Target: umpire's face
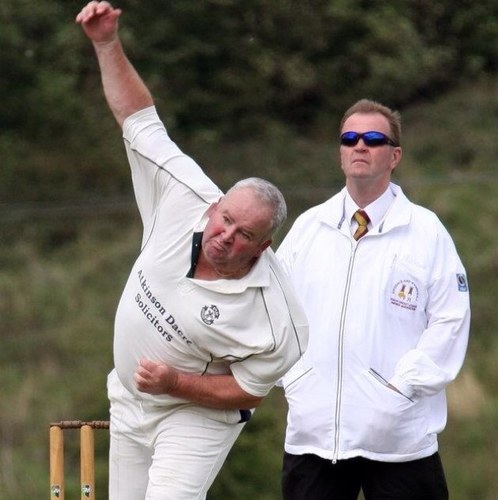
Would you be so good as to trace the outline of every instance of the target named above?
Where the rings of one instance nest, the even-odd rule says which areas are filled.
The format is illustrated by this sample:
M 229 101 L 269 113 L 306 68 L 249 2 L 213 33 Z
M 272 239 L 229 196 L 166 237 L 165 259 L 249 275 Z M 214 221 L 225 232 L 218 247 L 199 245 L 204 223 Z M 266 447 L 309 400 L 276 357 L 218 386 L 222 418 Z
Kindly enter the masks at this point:
M 345 174 L 347 186 L 354 191 L 358 189 L 366 189 L 379 195 L 385 191 L 390 181 L 392 171 L 396 168 L 401 159 L 402 154 L 401 147 L 393 146 L 388 144 L 376 145 L 370 145 L 363 139 L 359 139 L 355 145 L 340 145 L 341 166 Z M 390 125 L 386 117 L 379 113 L 355 113 L 346 120 L 340 133 L 355 132 L 361 134 L 371 131 L 379 132 L 387 137 L 391 137 Z

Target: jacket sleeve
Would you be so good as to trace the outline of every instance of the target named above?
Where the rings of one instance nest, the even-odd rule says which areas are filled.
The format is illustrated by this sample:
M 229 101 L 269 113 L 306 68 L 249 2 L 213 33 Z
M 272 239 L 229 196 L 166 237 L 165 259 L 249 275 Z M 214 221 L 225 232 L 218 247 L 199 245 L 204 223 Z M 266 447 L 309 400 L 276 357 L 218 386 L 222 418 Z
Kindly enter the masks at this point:
M 285 237 L 279 246 L 276 252 L 276 255 L 280 263 L 283 268 L 285 273 L 289 276 L 291 276 L 292 262 L 292 243 L 293 227 Z
M 470 324 L 470 309 L 469 290 L 465 271 L 450 236 L 440 222 L 439 229 L 435 245 L 431 276 L 428 286 L 428 299 L 426 308 L 427 324 L 415 348 L 409 351 L 401 357 L 396 366 L 394 375 L 389 382 L 407 397 L 418 397 L 436 394 L 445 388 L 448 383 L 455 379 L 463 363 L 467 347 Z

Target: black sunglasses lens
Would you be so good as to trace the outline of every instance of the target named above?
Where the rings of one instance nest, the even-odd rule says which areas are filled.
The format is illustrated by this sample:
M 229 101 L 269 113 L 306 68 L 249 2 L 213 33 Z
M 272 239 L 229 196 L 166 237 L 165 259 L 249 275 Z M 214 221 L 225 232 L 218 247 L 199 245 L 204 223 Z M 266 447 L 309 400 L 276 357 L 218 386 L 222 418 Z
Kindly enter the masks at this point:
M 345 132 L 345 133 L 341 135 L 341 143 L 342 145 L 351 147 L 356 145 L 358 142 L 361 136 L 361 134 L 354 132 Z
M 388 137 L 383 134 L 379 132 L 368 132 L 363 134 L 363 140 L 367 146 L 372 147 L 388 144 L 389 140 Z
M 372 131 L 363 133 L 351 132 L 353 131 L 343 133 L 340 138 L 341 144 L 348 147 L 353 147 L 359 142 L 360 138 L 363 139 L 364 144 L 369 147 L 374 147 L 389 144 L 393 145 L 389 137 L 384 134 L 380 132 Z

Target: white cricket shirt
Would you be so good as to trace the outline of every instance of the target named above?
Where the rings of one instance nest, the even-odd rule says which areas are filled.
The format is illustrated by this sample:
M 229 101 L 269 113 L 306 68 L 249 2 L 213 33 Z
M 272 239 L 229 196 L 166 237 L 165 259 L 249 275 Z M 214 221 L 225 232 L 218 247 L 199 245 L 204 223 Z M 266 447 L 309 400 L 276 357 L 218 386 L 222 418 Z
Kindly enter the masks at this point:
M 132 173 L 134 189 L 144 228 L 142 249 L 131 271 L 118 307 L 115 323 L 114 354 L 116 372 L 126 389 L 137 396 L 163 405 L 180 401 L 167 395 L 154 396 L 137 392 L 133 377 L 141 357 L 164 362 L 181 370 L 196 373 L 232 373 L 241 387 L 254 396 L 265 396 L 281 376 L 299 359 L 307 343 L 307 326 L 305 317 L 272 251 L 265 251 L 247 276 L 238 280 L 201 281 L 187 277 L 191 264 L 194 232 L 202 231 L 207 221 L 205 211 L 223 194 L 192 159 L 184 154 L 169 137 L 154 108 L 149 107 L 129 117 L 123 125 L 124 139 Z

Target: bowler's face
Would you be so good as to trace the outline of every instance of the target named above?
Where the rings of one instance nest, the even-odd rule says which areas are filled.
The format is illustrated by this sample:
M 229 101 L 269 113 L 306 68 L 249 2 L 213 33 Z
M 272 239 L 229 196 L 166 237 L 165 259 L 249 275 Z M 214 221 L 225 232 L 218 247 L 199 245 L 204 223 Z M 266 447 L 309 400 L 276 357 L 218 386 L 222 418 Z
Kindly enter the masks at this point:
M 215 268 L 227 271 L 235 271 L 250 265 L 272 242 L 269 236 L 271 209 L 256 198 L 250 188 L 239 189 L 224 197 L 209 209 L 209 220 L 204 232 L 202 244 L 203 252 L 206 258 Z

